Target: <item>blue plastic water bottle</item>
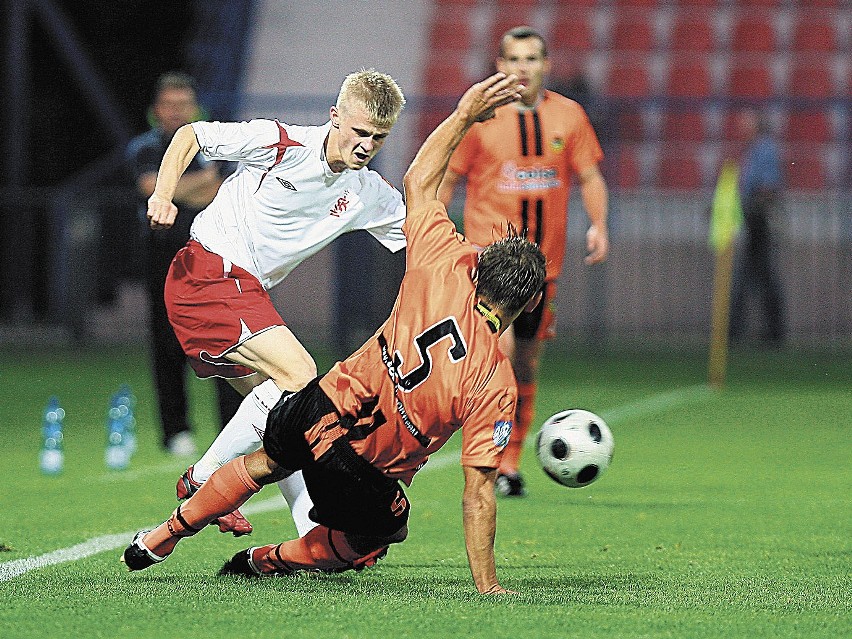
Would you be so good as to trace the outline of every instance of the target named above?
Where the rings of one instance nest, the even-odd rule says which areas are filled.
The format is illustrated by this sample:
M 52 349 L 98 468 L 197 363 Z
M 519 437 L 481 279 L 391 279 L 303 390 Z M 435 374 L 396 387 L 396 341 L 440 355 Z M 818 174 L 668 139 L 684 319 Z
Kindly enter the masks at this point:
M 112 470 L 124 470 L 128 465 L 130 457 L 126 439 L 125 417 L 126 411 L 122 411 L 123 406 L 119 401 L 119 396 L 117 393 L 112 396 L 107 415 L 106 430 L 107 440 L 105 454 L 105 462 L 107 467 Z
M 137 447 L 136 427 L 135 412 L 136 398 L 128 384 L 122 384 L 118 392 L 116 401 L 124 421 L 124 429 L 125 445 L 128 451 L 128 458 L 136 453 Z
M 65 411 L 61 408 L 57 397 L 53 396 L 49 400 L 43 415 L 42 438 L 42 445 L 40 453 L 40 468 L 43 473 L 49 475 L 56 475 L 62 471 L 64 464 L 63 426 Z

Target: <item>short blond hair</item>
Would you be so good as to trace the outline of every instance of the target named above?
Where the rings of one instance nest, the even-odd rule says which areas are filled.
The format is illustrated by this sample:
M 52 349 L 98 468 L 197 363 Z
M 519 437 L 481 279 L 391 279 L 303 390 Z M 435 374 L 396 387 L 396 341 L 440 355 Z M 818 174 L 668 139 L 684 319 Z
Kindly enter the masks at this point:
M 365 107 L 373 124 L 382 127 L 389 127 L 394 125 L 406 102 L 402 91 L 394 79 L 390 76 L 370 68 L 357 71 L 348 75 L 343 82 L 338 95 L 336 105 L 338 110 L 343 111 L 350 100 L 356 100 Z

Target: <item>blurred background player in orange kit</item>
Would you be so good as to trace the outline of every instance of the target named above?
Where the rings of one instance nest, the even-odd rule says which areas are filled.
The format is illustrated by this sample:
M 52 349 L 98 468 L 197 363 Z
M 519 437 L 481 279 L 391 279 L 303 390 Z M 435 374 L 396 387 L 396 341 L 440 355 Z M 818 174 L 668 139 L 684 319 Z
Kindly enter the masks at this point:
M 197 533 L 214 518 L 234 509 L 285 471 L 301 469 L 314 505 L 310 517 L 319 524 L 299 539 L 239 551 L 222 569 L 223 574 L 263 575 L 291 573 L 302 570 L 337 572 L 372 564 L 389 544 L 405 540 L 410 505 L 403 488 L 456 431 L 461 431 L 464 486 L 462 505 L 465 540 L 471 573 L 478 592 L 485 594 L 507 593 L 497 579 L 494 552 L 496 525 L 495 484 L 500 458 L 510 436 L 517 390 L 510 362 L 499 348 L 499 336 L 520 313 L 539 304 L 546 271 L 544 255 L 535 244 L 513 233 L 479 251 L 458 234 L 436 194 L 451 153 L 473 123 L 492 116 L 495 108 L 520 98 L 517 78 L 498 73 L 468 89 L 453 113 L 428 137 L 405 175 L 407 257 L 405 274 L 391 315 L 375 335 L 354 354 L 293 395 L 282 398 L 270 412 L 262 449 L 224 464 L 168 520 L 151 532 L 137 534 L 122 556 L 129 569 L 138 571 L 165 560 L 181 538 Z
M 511 359 L 518 384 L 517 414 L 510 443 L 504 454 L 496 489 L 503 496 L 523 496 L 526 490 L 519 469 L 523 443 L 532 421 L 543 340 L 555 337 L 554 299 L 564 256 L 570 182 L 576 175 L 590 226 L 586 234 L 587 266 L 603 262 L 608 256 L 608 190 L 598 166 L 604 155 L 584 109 L 576 102 L 542 87 L 551 67 L 544 38 L 531 27 L 519 26 L 504 33 L 496 66 L 500 72 L 517 75 L 524 88 L 521 102 L 497 111 L 495 118 L 473 126 L 454 154 L 439 192 L 439 199 L 448 207 L 459 180 L 465 177 L 464 235 L 474 244 L 482 247 L 505 235 L 509 223 L 540 246 L 548 261 L 543 303 L 532 312 L 522 314 L 501 338 L 501 347 Z

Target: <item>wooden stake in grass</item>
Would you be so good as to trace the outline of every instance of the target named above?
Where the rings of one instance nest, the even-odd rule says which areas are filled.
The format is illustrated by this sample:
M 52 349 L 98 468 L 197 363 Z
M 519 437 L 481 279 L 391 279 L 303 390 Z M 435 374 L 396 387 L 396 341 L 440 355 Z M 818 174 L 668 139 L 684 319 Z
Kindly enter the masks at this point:
M 728 346 L 728 334 L 730 310 L 731 286 L 733 266 L 733 242 L 729 242 L 728 246 L 716 254 L 712 300 L 708 382 L 711 387 L 719 389 L 724 385 L 727 364 Z

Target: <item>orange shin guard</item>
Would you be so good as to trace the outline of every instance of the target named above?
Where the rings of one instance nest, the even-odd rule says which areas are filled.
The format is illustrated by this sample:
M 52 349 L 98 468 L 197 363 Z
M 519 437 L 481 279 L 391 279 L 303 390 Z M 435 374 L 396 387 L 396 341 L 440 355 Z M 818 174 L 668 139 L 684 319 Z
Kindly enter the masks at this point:
M 244 457 L 240 457 L 219 468 L 198 490 L 192 497 L 178 507 L 167 521 L 145 535 L 143 542 L 150 551 L 159 556 L 163 557 L 171 553 L 180 538 L 195 534 L 212 521 L 239 508 L 247 499 L 260 490 L 260 486 L 251 478 L 246 468 Z
M 275 545 L 270 545 L 256 550 L 253 554 L 253 562 L 258 569 L 265 573 L 281 572 L 290 573 L 301 570 L 342 571 L 353 567 L 353 563 L 363 556 L 351 548 L 342 532 L 319 525 L 314 528 L 303 537 Z

